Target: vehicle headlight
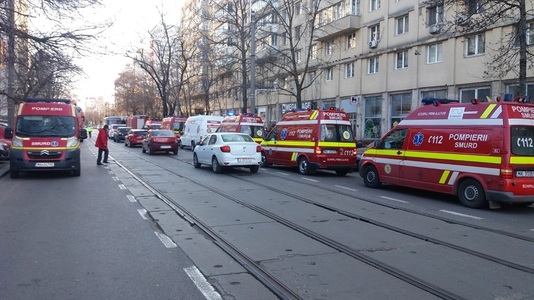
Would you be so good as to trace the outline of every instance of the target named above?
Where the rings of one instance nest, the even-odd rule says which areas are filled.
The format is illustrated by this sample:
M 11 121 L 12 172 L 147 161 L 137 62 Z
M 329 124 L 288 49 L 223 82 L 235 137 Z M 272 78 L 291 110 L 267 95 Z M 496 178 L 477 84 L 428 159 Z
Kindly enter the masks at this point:
M 67 147 L 73 147 L 77 145 L 78 141 L 79 140 L 75 137 L 69 137 L 67 140 Z
M 12 146 L 15 147 L 22 147 L 23 143 L 22 141 L 24 141 L 19 137 L 15 136 L 12 140 Z

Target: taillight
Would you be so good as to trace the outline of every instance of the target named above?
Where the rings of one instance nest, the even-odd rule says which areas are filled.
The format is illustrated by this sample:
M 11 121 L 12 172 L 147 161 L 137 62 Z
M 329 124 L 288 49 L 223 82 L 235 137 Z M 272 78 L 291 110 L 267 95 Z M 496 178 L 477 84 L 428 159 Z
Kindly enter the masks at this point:
M 230 146 L 226 145 L 225 146 L 221 146 L 220 151 L 221 149 L 221 152 L 229 153 L 230 151 Z
M 317 154 L 321 154 L 322 152 L 322 148 L 320 147 L 315 147 L 315 153 Z
M 502 168 L 500 170 L 500 176 L 503 178 L 513 178 L 513 169 L 509 166 L 502 166 Z
M 152 137 L 154 138 L 151 138 L 151 142 L 156 142 L 156 138 Z
M 256 152 L 261 152 L 261 147 L 262 146 L 258 145 L 256 147 Z

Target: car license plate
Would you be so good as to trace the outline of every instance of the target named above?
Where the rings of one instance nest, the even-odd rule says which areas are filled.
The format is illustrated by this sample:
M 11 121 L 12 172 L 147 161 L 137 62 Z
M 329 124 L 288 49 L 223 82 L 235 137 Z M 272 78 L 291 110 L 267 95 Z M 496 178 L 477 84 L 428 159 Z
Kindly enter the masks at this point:
M 516 171 L 516 177 L 534 177 L 534 171 Z
M 255 161 L 251 158 L 238 158 L 238 162 L 242 163 L 246 163 L 253 162 Z
M 326 154 L 335 154 L 338 152 L 335 150 L 330 149 L 327 149 L 323 150 L 323 153 Z
M 168 145 L 164 145 L 159 148 L 164 149 L 168 149 L 172 147 Z
M 54 167 L 54 163 L 52 162 L 39 162 L 35 164 L 35 167 Z

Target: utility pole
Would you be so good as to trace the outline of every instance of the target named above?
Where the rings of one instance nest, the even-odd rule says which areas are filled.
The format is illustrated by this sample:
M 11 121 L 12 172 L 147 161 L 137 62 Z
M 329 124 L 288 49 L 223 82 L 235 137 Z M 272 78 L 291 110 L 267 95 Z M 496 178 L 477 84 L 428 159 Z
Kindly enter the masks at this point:
M 15 9 L 14 0 L 8 0 L 8 9 L 7 14 L 8 20 L 8 40 L 7 63 L 7 93 L 8 115 L 8 125 L 13 128 L 14 124 L 15 104 Z
M 256 23 L 255 12 L 251 10 L 250 34 L 250 53 L 251 51 L 250 60 L 250 96 L 249 94 L 250 100 L 250 113 L 256 114 L 255 101 L 256 94 L 255 89 L 255 71 L 256 41 L 255 37 L 256 31 Z

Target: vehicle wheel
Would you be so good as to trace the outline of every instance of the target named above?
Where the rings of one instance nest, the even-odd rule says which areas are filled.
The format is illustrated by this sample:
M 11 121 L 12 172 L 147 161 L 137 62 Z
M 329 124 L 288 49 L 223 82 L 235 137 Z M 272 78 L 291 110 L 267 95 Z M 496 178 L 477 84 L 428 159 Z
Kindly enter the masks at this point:
M 267 159 L 264 152 L 261 152 L 261 166 L 267 168 L 272 166 L 272 164 L 270 163 L 268 163 Z
M 179 147 L 180 149 L 184 149 L 184 148 L 183 144 L 180 144 Z
M 201 167 L 201 163 L 199 163 L 198 158 L 196 154 L 194 154 L 193 159 L 193 164 L 195 168 L 199 168 Z
M 477 181 L 473 179 L 466 179 L 459 184 L 458 191 L 458 197 L 462 205 L 472 208 L 485 208 L 488 204 L 485 197 L 485 193 L 481 184 Z
M 174 150 L 173 153 L 174 155 L 178 155 L 178 150 Z
M 127 147 L 128 145 L 127 146 L 126 139 L 124 142 L 124 146 Z
M 10 170 L 10 178 L 18 178 L 19 176 L 19 172 L 14 170 Z
M 336 170 L 336 174 L 340 176 L 344 176 L 350 171 L 346 170 Z
M 79 169 L 72 170 L 74 171 L 72 172 L 73 176 L 81 176 L 81 168 L 77 168 Z
M 220 166 L 218 161 L 216 157 L 214 156 L 212 159 L 212 168 L 213 172 L 218 174 L 222 172 L 222 167 Z
M 376 188 L 380 187 L 381 183 L 379 179 L 378 173 L 375 167 L 373 166 L 367 166 L 363 171 L 363 179 L 364 183 L 367 187 Z
M 194 151 L 196 145 L 194 141 L 191 141 L 191 150 Z
M 146 153 L 146 150 L 144 146 L 142 146 L 142 153 Z
M 153 149 L 149 146 L 148 149 L 148 153 L 149 155 L 153 155 L 154 153 Z
M 302 157 L 298 159 L 298 170 L 300 174 L 307 175 L 311 173 L 311 168 L 308 163 L 308 160 L 304 157 Z
M 253 173 L 257 173 L 259 169 L 259 165 L 255 165 L 250 167 L 250 172 Z

